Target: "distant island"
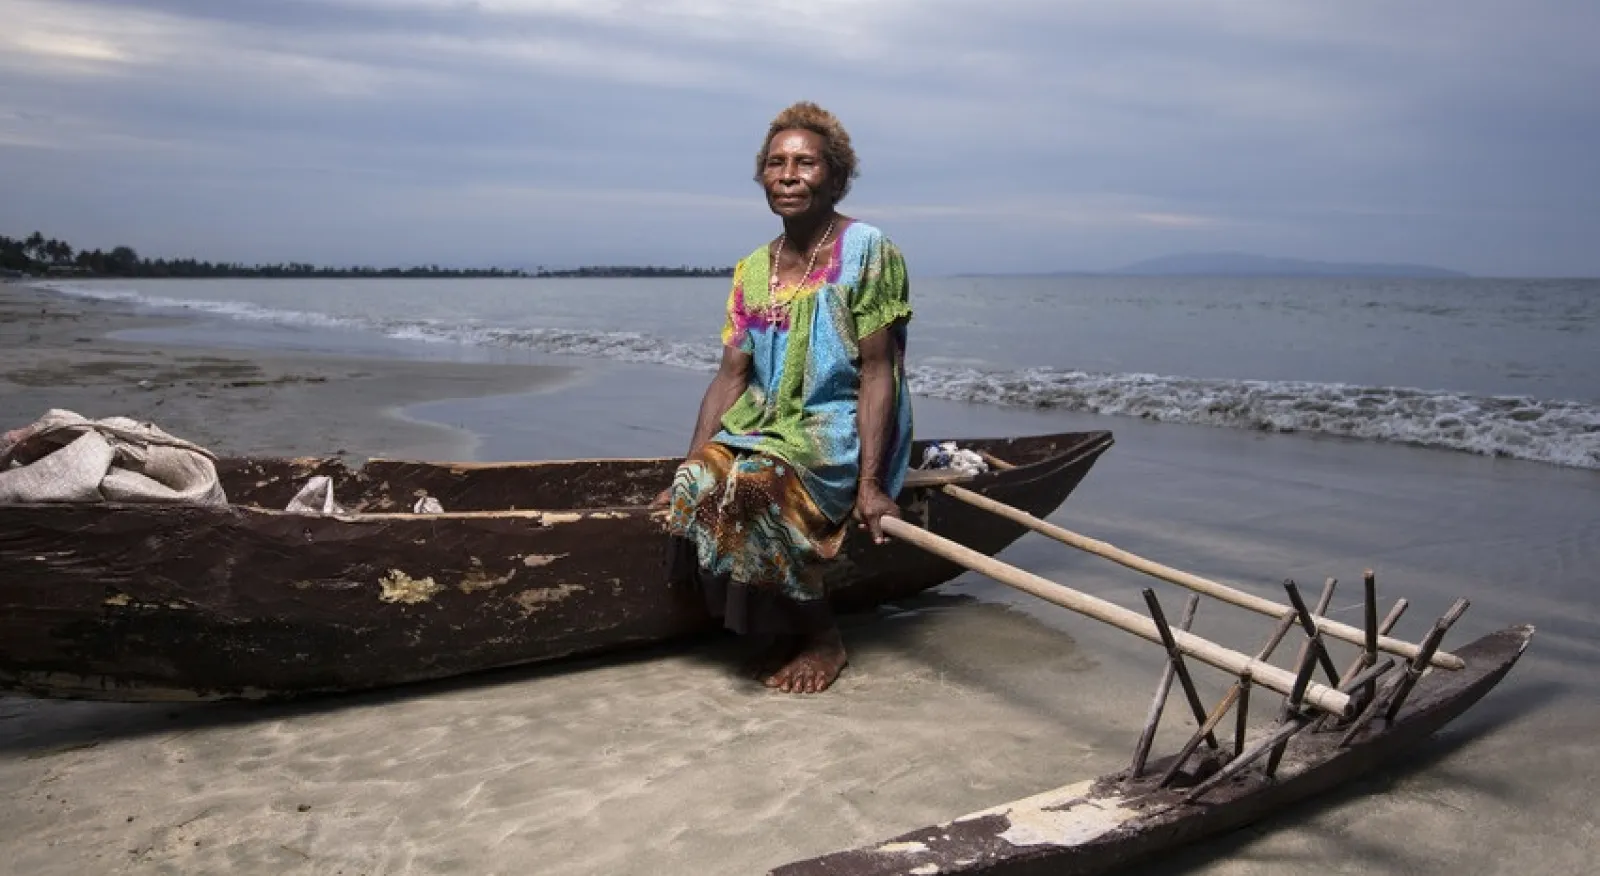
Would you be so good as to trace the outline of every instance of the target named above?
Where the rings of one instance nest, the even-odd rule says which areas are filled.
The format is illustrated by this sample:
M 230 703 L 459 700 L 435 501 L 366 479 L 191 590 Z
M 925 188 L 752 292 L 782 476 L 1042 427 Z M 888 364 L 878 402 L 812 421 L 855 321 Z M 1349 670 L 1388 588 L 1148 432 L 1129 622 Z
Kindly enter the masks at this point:
M 436 265 L 380 268 L 366 266 L 330 267 L 299 263 L 245 265 L 240 263 L 142 257 L 131 247 L 117 246 L 108 251 L 82 250 L 36 231 L 22 240 L 0 235 L 0 276 L 30 276 L 103 278 L 535 278 L 724 277 L 733 275 L 733 267 L 592 266 L 564 269 L 449 268 Z
M 1261 256 L 1241 253 L 1199 253 L 1174 255 L 1141 261 L 1110 272 L 1116 275 L 1167 276 L 1288 276 L 1428 278 L 1463 278 L 1468 274 L 1434 266 L 1396 263 L 1331 262 Z

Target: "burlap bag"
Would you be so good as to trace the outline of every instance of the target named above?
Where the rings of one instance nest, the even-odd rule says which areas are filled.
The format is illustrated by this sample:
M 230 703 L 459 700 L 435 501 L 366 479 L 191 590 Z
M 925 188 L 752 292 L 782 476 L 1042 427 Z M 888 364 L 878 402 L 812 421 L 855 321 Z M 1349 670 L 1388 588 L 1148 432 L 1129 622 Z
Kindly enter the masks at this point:
M 171 435 L 152 424 L 119 417 L 93 421 L 71 411 L 52 409 L 35 423 L 0 437 L 0 504 L 56 502 L 112 502 L 221 505 L 228 503 L 216 473 L 212 452 Z

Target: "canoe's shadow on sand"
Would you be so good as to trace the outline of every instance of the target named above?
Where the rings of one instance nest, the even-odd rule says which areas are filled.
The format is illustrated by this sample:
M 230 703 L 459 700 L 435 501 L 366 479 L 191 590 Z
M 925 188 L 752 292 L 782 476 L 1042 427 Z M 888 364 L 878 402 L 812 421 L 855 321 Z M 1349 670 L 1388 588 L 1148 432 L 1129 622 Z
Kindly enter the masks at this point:
M 185 704 L 133 704 L 0 699 L 0 756 L 36 760 L 94 747 L 105 741 L 287 720 L 467 691 L 478 693 L 500 687 L 513 697 L 517 685 L 599 669 L 614 669 L 667 658 L 705 662 L 733 674 L 747 653 L 732 634 L 716 634 L 614 654 L 480 672 L 468 676 L 358 693 L 304 697 L 286 701 Z M 1551 703 L 1570 697 L 1575 689 L 1558 681 L 1535 678 L 1506 686 L 1471 713 L 1412 750 L 1410 756 L 1315 799 L 1298 803 L 1276 816 L 1120 871 L 1134 876 L 1197 873 L 1225 859 L 1243 860 L 1271 869 L 1317 868 L 1322 849 L 1337 848 L 1340 854 L 1398 871 L 1426 871 L 1432 863 L 1397 834 L 1392 841 L 1353 836 L 1339 827 L 1339 819 L 1318 816 L 1404 793 L 1408 782 L 1428 772 L 1448 772 L 1450 784 L 1491 797 L 1506 797 L 1514 788 L 1496 786 L 1475 774 L 1451 769 L 1449 761 L 1481 738 L 1501 732 Z M 933 632 L 924 625 L 947 611 L 997 608 L 965 595 L 931 592 L 899 604 L 896 610 L 846 619 L 846 635 L 852 649 L 916 650 L 916 642 Z M 1305 842 L 1257 847 L 1261 837 L 1284 830 L 1295 830 Z M 1088 776 L 1053 776 L 1045 785 L 1065 784 Z M 1027 707 L 1048 708 L 1048 704 L 1028 702 Z M 1003 801 L 978 801 L 985 806 Z
M 35 759 L 93 747 L 105 741 L 198 730 L 276 722 L 355 709 L 367 709 L 422 698 L 506 688 L 509 696 L 515 686 L 596 670 L 638 665 L 669 658 L 709 664 L 728 673 L 739 673 L 749 652 L 734 634 L 722 632 L 592 656 L 486 670 L 450 678 L 410 683 L 376 690 L 308 695 L 274 700 L 156 703 L 131 703 L 38 699 L 0 695 L 0 757 L 18 754 Z M 845 617 L 841 621 L 851 648 L 898 648 L 934 610 L 977 604 L 978 600 L 962 595 L 926 592 L 879 611 Z

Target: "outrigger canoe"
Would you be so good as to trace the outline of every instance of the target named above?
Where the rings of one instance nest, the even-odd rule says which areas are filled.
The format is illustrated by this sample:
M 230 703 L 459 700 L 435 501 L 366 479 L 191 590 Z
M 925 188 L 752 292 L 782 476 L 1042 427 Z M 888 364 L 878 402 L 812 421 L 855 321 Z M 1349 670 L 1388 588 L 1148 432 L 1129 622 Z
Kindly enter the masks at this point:
M 716 629 L 695 592 L 666 584 L 667 539 L 647 504 L 669 479 L 678 460 L 669 458 L 471 464 L 373 460 L 354 470 L 333 458 L 224 458 L 217 465 L 230 505 L 36 504 L 0 507 L 0 690 L 36 696 L 129 701 L 261 698 L 368 689 L 663 642 Z M 1009 464 L 964 482 L 974 492 L 1042 516 L 1060 506 L 1113 441 L 1109 431 L 958 442 Z M 830 592 L 839 611 L 861 610 L 915 594 L 962 574 L 964 567 L 899 542 L 877 547 L 853 533 L 840 558 L 829 566 Z M 986 554 L 1000 552 L 1028 530 L 948 497 L 938 490 L 952 475 L 917 471 L 899 499 L 907 520 Z M 319 515 L 282 511 L 310 477 L 328 476 L 346 513 Z M 433 497 L 445 513 L 411 513 L 420 497 Z

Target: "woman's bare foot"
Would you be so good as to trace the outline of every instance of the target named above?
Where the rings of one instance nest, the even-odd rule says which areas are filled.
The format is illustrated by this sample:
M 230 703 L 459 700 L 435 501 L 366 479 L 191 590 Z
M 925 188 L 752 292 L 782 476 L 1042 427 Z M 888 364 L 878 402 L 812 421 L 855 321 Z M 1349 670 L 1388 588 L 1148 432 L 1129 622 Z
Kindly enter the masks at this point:
M 807 639 L 795 654 L 765 681 L 767 687 L 790 693 L 819 693 L 831 686 L 847 663 L 847 655 L 837 627 L 830 628 Z
M 778 635 L 761 644 L 754 653 L 749 656 L 742 662 L 740 671 L 744 676 L 764 682 L 799 653 L 803 641 L 800 637 L 792 635 Z

